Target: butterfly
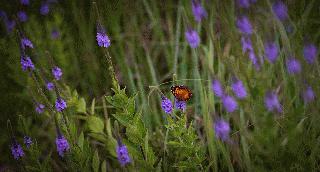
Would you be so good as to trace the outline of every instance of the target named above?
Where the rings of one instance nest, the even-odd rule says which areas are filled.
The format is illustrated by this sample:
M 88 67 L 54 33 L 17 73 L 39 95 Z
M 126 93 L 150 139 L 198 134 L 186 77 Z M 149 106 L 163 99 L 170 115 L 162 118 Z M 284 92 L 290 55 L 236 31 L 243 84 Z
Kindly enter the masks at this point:
M 186 86 L 182 85 L 177 85 L 179 86 L 172 86 L 171 89 L 172 94 L 174 95 L 177 100 L 182 101 L 187 101 L 192 97 L 192 93 L 190 89 Z

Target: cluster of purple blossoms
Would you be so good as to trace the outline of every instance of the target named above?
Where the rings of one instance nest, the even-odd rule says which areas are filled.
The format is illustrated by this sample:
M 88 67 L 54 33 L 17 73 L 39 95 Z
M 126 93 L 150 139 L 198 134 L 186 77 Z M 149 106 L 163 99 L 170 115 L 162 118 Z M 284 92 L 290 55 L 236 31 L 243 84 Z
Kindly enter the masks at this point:
M 222 103 L 227 112 L 231 113 L 235 111 L 236 109 L 237 111 L 238 105 L 235 99 L 231 96 L 227 95 L 223 95 L 222 99 Z
M 20 0 L 20 3 L 23 5 L 29 5 L 29 0 Z
M 47 2 L 43 2 L 40 8 L 40 14 L 45 15 L 47 15 L 48 14 L 50 10 L 49 3 Z
M 236 25 L 238 29 L 242 34 L 247 35 L 251 35 L 253 32 L 253 30 L 250 22 L 248 18 L 248 17 L 243 15 L 243 16 L 238 17 L 236 23 Z
M 223 141 L 227 141 L 229 138 L 229 134 L 231 129 L 230 128 L 229 123 L 222 119 L 218 119 L 220 120 L 215 121 L 214 125 L 214 129 L 216 138 L 221 139 Z
M 25 49 L 26 47 L 30 48 L 34 48 L 32 42 L 27 38 L 25 37 L 21 39 L 21 45 L 22 49 Z
M 106 33 L 105 29 L 99 24 L 97 26 L 97 32 L 96 39 L 99 46 L 102 47 L 108 48 L 111 44 L 111 42 L 109 38 Z
M 273 3 L 272 8 L 273 13 L 274 13 L 279 20 L 282 21 L 286 20 L 288 17 L 288 11 L 287 7 L 282 1 L 278 0 L 277 2 Z
M 44 111 L 45 105 L 38 103 L 36 106 L 35 110 L 38 114 L 42 114 Z
M 24 156 L 24 152 L 20 144 L 18 144 L 15 140 L 11 147 L 11 152 L 14 158 L 15 159 L 17 160 L 23 157 Z
M 61 98 L 57 98 L 56 102 L 55 103 L 55 107 L 58 112 L 62 112 L 63 110 L 67 108 L 67 103 L 65 102 L 66 101 Z
M 175 102 L 175 107 L 180 110 L 183 111 L 185 111 L 186 107 L 186 101 L 180 101 L 176 99 Z
M 304 57 L 307 62 L 307 63 L 312 64 L 313 64 L 316 58 L 317 54 L 317 47 L 313 44 L 308 44 L 306 45 L 305 45 L 303 49 L 303 53 Z
M 10 33 L 12 32 L 16 25 L 16 24 L 15 20 L 10 20 L 7 15 L 6 12 L 2 11 L 0 11 L 0 16 L 3 20 L 6 27 L 7 32 Z
M 48 82 L 47 81 L 46 86 L 49 91 L 51 91 L 55 88 L 54 83 L 50 82 Z
M 289 58 L 288 60 L 287 58 L 286 64 L 288 73 L 291 75 L 297 74 L 301 72 L 301 65 L 299 61 L 297 59 L 293 58 Z
M 313 101 L 315 99 L 315 95 L 313 90 L 311 86 L 307 86 L 303 92 L 303 99 L 305 103 L 309 103 Z
M 237 0 L 237 5 L 241 8 L 249 8 L 251 4 L 256 3 L 257 0 Z
M 167 97 L 163 96 L 162 97 L 161 106 L 163 110 L 166 114 L 170 114 L 172 113 L 173 107 L 172 103 Z
M 268 92 L 267 92 L 264 99 L 265 107 L 266 107 L 268 111 L 272 112 L 276 112 L 281 113 L 282 111 L 282 107 L 278 99 L 278 97 L 275 92 L 271 91 L 270 91 Z
M 19 11 L 17 15 L 19 20 L 22 22 L 26 22 L 28 19 L 28 18 L 27 14 L 23 11 Z
M 35 69 L 34 65 L 30 57 L 21 57 L 21 61 L 20 61 L 22 68 L 23 71 L 29 70 L 32 71 Z
M 124 144 L 118 143 L 116 150 L 117 154 L 117 156 L 118 160 L 121 165 L 121 166 L 125 166 L 127 164 L 131 162 L 127 148 Z
M 200 42 L 200 38 L 197 32 L 197 31 L 190 29 L 188 29 L 185 33 L 185 35 L 186 39 L 189 44 L 191 48 L 197 48 L 199 46 Z
M 202 19 L 207 17 L 208 14 L 207 13 L 203 6 L 201 4 L 200 0 L 192 0 L 192 11 L 196 21 L 199 22 L 201 22 Z
M 264 48 L 265 52 L 265 56 L 268 60 L 270 63 L 274 63 L 277 59 L 279 54 L 278 53 L 278 49 L 277 45 L 273 42 L 267 42 L 269 43 L 265 43 Z
M 61 69 L 58 67 L 56 66 L 52 69 L 52 73 L 54 77 L 56 80 L 60 80 L 62 76 L 62 74 L 63 74 Z
M 245 87 L 242 81 L 236 78 L 234 78 L 232 83 L 231 86 L 232 90 L 236 96 L 237 97 L 240 99 L 243 99 L 247 97 L 247 92 Z
M 242 36 L 241 38 L 242 52 L 244 53 L 248 52 L 252 52 L 254 50 L 252 44 L 251 39 L 248 37 Z
M 65 155 L 63 154 L 70 150 L 70 147 L 68 142 L 63 135 L 59 135 L 56 139 L 56 143 L 57 151 L 59 155 L 59 156 L 63 157 Z
M 31 137 L 27 136 L 24 136 L 24 144 L 25 144 L 27 148 L 29 148 L 33 142 L 32 141 Z
M 212 89 L 215 95 L 220 98 L 224 95 L 224 90 L 219 80 L 215 79 L 216 80 L 213 80 L 211 87 L 212 85 Z

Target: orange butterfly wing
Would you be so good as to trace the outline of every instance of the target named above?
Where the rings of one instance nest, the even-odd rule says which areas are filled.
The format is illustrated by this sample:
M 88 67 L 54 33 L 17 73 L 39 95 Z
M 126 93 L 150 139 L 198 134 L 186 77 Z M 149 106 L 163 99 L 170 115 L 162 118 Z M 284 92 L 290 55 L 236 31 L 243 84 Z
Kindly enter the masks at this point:
M 172 94 L 174 95 L 177 100 L 182 101 L 187 101 L 192 97 L 192 93 L 190 89 L 188 87 L 181 85 L 177 86 L 172 86 L 171 89 Z

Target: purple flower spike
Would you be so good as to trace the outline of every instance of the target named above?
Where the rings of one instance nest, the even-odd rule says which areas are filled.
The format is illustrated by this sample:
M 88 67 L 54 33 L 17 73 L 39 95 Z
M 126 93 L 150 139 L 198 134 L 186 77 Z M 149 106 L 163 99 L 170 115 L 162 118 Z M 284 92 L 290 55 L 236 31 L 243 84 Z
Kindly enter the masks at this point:
M 220 98 L 224 95 L 224 91 L 222 86 L 219 80 L 215 79 L 214 81 L 213 79 L 212 85 L 212 89 L 215 95 Z
M 301 67 L 300 63 L 297 59 L 291 58 L 287 60 L 286 63 L 288 73 L 291 75 L 297 74 L 301 72 Z
M 264 99 L 265 106 L 269 112 L 276 112 L 281 113 L 282 111 L 282 107 L 278 99 L 278 96 L 274 93 L 276 92 L 267 92 Z
M 270 43 L 266 43 L 264 47 L 265 51 L 265 56 L 268 60 L 270 63 L 274 63 L 277 60 L 278 56 L 278 48 L 276 44 L 274 43 L 268 42 Z
M 273 13 L 275 14 L 280 21 L 283 21 L 287 19 L 288 17 L 288 11 L 287 7 L 283 2 L 279 0 L 280 1 L 275 2 L 272 6 Z
M 234 78 L 231 86 L 232 88 L 232 90 L 236 96 L 237 97 L 240 99 L 243 99 L 247 97 L 247 92 L 245 86 L 244 86 L 242 81 L 238 79 Z
M 20 3 L 23 5 L 29 5 L 29 0 L 20 0 Z
M 56 66 L 52 69 L 52 73 L 54 77 L 56 80 L 60 80 L 62 76 L 62 74 L 63 74 L 61 69 L 58 67 Z
M 45 106 L 42 104 L 37 104 L 36 108 L 35 109 L 38 114 L 42 114 L 44 111 Z
M 242 36 L 244 37 L 241 37 L 242 52 L 244 53 L 248 52 L 253 51 L 253 48 L 252 43 L 250 38 L 248 37 Z
M 21 41 L 21 45 L 24 50 L 26 47 L 33 48 L 34 48 L 34 47 L 31 41 L 27 38 L 22 38 Z
M 54 84 L 52 82 L 48 82 L 46 85 L 47 89 L 50 91 L 52 91 L 54 88 Z
M 27 14 L 23 11 L 19 11 L 17 15 L 20 21 L 22 22 L 26 22 L 28 18 Z
M 45 2 L 43 3 L 42 4 L 40 8 L 40 14 L 45 15 L 47 15 L 48 14 L 50 10 L 49 3 Z
M 311 86 L 306 86 L 308 87 L 304 90 L 303 94 L 303 98 L 305 103 L 309 103 L 313 101 L 315 99 L 315 95 L 313 90 Z
M 32 143 L 32 139 L 30 137 L 26 136 L 24 136 L 24 144 L 25 144 L 28 149 Z
M 8 33 L 11 33 L 14 29 L 16 25 L 16 24 L 15 20 L 11 20 L 7 19 L 5 21 L 6 28 Z
M 111 42 L 109 38 L 106 34 L 105 30 L 99 23 L 97 26 L 97 32 L 96 39 L 99 46 L 102 47 L 108 48 L 111 44 Z
M 33 71 L 35 68 L 33 63 L 30 57 L 21 57 L 21 62 L 22 70 L 24 71 L 28 70 Z
M 201 20 L 207 17 L 207 13 L 203 6 L 201 5 L 200 1 L 196 0 L 192 0 L 192 11 L 196 21 L 199 22 L 201 22 Z
M 238 105 L 236 101 L 233 97 L 226 95 L 225 94 L 222 98 L 222 103 L 227 112 L 231 113 L 235 111 L 238 107 Z
M 304 46 L 303 53 L 304 57 L 307 62 L 307 63 L 312 64 L 313 64 L 316 58 L 317 54 L 317 47 L 313 44 L 308 44 Z
M 240 33 L 241 32 L 243 34 L 247 35 L 251 35 L 253 31 L 251 24 L 247 16 L 240 16 L 242 17 L 238 17 L 236 23 L 236 25 Z
M 60 36 L 60 34 L 58 30 L 57 29 L 53 29 L 51 33 L 51 38 L 54 39 L 58 39 Z
M 180 110 L 185 111 L 186 107 L 186 101 L 180 101 L 176 99 L 175 102 L 175 107 Z
M 249 8 L 250 6 L 250 0 L 237 0 L 237 5 L 241 8 Z
M 258 59 L 257 59 L 255 54 L 254 51 L 250 51 L 249 54 L 249 58 L 257 71 L 258 70 L 260 69 L 260 64 L 258 63 Z
M 15 141 L 16 142 L 12 144 L 11 148 L 11 152 L 14 158 L 14 159 L 18 160 L 24 156 L 24 152 L 20 144 L 19 144 Z
M 166 114 L 171 114 L 172 112 L 173 107 L 172 103 L 169 99 L 164 96 L 162 96 L 161 106 L 163 110 Z
M 120 143 L 121 144 L 118 144 L 116 149 L 117 155 L 118 160 L 121 165 L 121 166 L 125 166 L 127 164 L 131 162 L 127 148 L 125 145 Z
M 195 30 L 190 29 L 186 31 L 185 34 L 186 39 L 189 44 L 191 48 L 197 48 L 199 46 L 200 42 L 200 38 L 198 34 Z
M 231 129 L 230 128 L 229 123 L 222 119 L 217 120 L 214 124 L 214 126 L 215 134 L 216 138 L 221 139 L 223 141 L 227 141 L 229 138 L 229 134 Z
M 68 142 L 66 138 L 65 140 L 65 137 L 61 135 L 59 135 L 56 139 L 56 143 L 57 151 L 59 155 L 59 156 L 63 157 L 66 152 L 70 150 L 70 147 Z
M 65 109 L 67 108 L 67 103 L 65 102 L 66 101 L 61 98 L 57 98 L 56 102 L 55 103 L 56 110 L 59 112 L 61 112 Z

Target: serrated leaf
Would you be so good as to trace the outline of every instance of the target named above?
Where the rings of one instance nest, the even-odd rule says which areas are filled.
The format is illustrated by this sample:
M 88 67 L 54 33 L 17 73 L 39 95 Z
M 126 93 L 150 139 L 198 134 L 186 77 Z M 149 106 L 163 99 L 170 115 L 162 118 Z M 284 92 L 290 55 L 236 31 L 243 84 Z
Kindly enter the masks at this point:
M 92 163 L 92 167 L 94 172 L 98 172 L 99 171 L 99 167 L 100 165 L 98 151 L 96 150 L 93 156 Z
M 89 131 L 95 133 L 103 133 L 104 127 L 104 123 L 102 119 L 98 117 L 94 116 L 89 116 L 87 119 L 87 126 Z
M 77 106 L 77 112 L 80 113 L 86 113 L 86 103 L 84 98 L 80 98 L 78 101 Z

